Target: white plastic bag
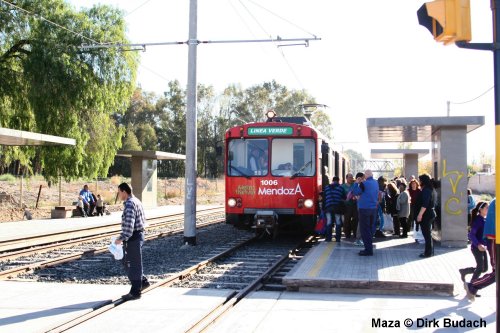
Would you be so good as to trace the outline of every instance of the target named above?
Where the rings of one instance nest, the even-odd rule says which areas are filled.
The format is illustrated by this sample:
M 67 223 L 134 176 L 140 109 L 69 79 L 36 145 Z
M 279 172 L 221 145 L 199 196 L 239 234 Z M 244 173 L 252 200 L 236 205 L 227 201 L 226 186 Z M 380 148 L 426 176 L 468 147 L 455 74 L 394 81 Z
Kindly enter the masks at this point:
M 417 224 L 415 220 L 413 231 L 413 236 L 415 240 L 416 241 L 420 243 L 424 241 L 424 238 L 422 232 L 420 224 L 417 232 L 416 230 Z
M 123 252 L 123 248 L 122 244 L 117 245 L 116 243 L 115 245 L 115 239 L 116 241 L 117 237 L 112 237 L 111 239 L 111 243 L 108 247 L 109 250 L 113 255 L 116 260 L 120 260 L 122 259 L 124 255 Z
M 394 231 L 393 217 L 389 214 L 383 214 L 384 222 L 383 230 L 386 231 Z

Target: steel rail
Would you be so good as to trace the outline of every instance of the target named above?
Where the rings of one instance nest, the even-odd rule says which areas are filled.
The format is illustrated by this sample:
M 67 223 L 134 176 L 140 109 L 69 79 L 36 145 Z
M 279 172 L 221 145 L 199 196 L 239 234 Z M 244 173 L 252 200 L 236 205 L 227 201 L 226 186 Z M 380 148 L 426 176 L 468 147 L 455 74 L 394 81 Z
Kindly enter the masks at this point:
M 143 294 L 151 291 L 159 287 L 163 287 L 171 285 L 186 278 L 220 258 L 228 255 L 243 246 L 256 239 L 255 235 L 253 238 L 245 239 L 234 246 L 208 259 L 202 261 L 173 275 L 159 281 L 142 291 Z M 46 331 L 46 333 L 58 333 L 63 332 L 97 316 L 114 308 L 126 302 L 123 299 L 119 298 L 103 303 L 98 307 L 94 307 L 92 310 L 65 323 Z M 229 296 L 237 294 L 236 291 Z
M 91 237 L 103 233 L 115 233 L 121 230 L 121 222 L 117 222 L 101 226 L 96 226 L 83 229 L 60 231 L 52 233 L 42 234 L 31 236 L 18 238 L 13 240 L 4 241 L 0 241 L 0 253 L 4 252 L 13 251 L 24 249 L 34 246 L 38 246 L 52 243 L 65 241 L 87 237 Z M 179 219 L 183 219 L 184 213 L 176 213 L 174 214 L 146 219 L 152 228 L 155 220 L 159 220 L 167 218 L 173 218 L 178 217 Z M 203 214 L 215 211 L 223 211 L 222 207 L 218 207 L 214 208 L 211 208 L 200 210 L 199 213 Z M 164 221 L 160 221 L 159 223 L 164 223 Z
M 71 245 L 100 240 L 117 235 L 118 235 L 121 229 L 117 229 L 117 231 L 104 233 L 93 236 L 84 237 L 58 242 L 48 244 L 15 251 L 0 253 L 0 261 L 3 261 L 30 255 L 37 253 L 43 253 L 64 248 Z M 146 230 L 149 230 L 162 227 L 166 227 L 183 221 L 183 214 L 177 218 L 177 215 L 169 215 L 165 216 L 148 219 Z M 218 213 L 218 209 L 214 211 L 203 211 L 198 215 L 201 217 L 209 216 L 215 212 Z M 175 219 L 171 218 L 175 216 Z M 152 223 L 151 220 L 155 220 Z
M 20 266 L 9 269 L 8 270 L 0 271 L 0 281 L 19 274 L 51 267 L 80 259 L 84 257 L 92 256 L 109 251 L 107 245 L 83 251 L 78 251 L 74 253 L 43 261 Z M 164 237 L 183 232 L 183 227 L 166 232 L 162 232 L 146 236 L 144 241 L 147 241 Z M 225 219 L 217 219 L 217 220 L 199 224 L 198 227 L 205 227 L 214 224 L 223 222 Z
M 251 292 L 259 289 L 263 285 L 264 281 L 268 279 L 277 271 L 278 271 L 283 264 L 290 259 L 290 256 L 294 254 L 300 248 L 305 244 L 311 241 L 311 237 L 306 240 L 302 241 L 286 254 L 280 257 L 277 261 L 258 277 L 250 283 L 243 289 L 237 293 L 236 292 L 232 294 L 223 302 L 217 305 L 195 324 L 185 331 L 185 333 L 204 332 L 219 319 L 231 309 Z

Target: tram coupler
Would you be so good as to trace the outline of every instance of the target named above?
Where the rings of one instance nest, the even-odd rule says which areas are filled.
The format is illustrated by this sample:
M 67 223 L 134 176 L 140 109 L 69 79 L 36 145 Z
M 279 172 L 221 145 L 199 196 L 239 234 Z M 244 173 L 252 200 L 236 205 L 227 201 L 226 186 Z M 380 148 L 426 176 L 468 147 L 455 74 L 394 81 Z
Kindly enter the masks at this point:
M 257 211 L 254 217 L 254 223 L 252 227 L 257 232 L 267 233 L 269 235 L 273 235 L 276 233 L 278 226 L 278 214 L 271 210 L 263 210 L 261 211 Z

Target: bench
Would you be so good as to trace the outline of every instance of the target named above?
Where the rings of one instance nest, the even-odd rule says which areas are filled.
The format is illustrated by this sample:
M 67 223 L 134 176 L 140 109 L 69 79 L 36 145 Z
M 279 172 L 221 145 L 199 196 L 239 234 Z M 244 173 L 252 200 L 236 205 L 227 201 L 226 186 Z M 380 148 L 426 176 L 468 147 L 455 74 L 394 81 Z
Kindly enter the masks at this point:
M 51 217 L 52 219 L 69 218 L 73 216 L 73 210 L 75 210 L 75 206 L 56 206 L 55 208 L 51 210 Z

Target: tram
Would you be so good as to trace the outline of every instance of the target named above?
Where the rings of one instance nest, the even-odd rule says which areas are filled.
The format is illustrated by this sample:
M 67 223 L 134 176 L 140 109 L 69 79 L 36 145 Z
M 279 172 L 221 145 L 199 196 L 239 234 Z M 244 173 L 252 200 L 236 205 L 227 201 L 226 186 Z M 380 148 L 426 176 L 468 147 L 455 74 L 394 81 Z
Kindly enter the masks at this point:
M 257 233 L 266 233 L 275 236 L 278 230 L 292 229 L 299 232 L 308 233 L 313 231 L 319 211 L 322 187 L 332 180 L 326 176 L 337 175 L 345 180 L 347 160 L 320 132 L 313 128 L 312 124 L 304 117 L 276 117 L 273 111 L 268 111 L 267 122 L 248 123 L 228 129 L 225 136 L 225 202 L 226 222 L 240 228 L 254 228 Z

